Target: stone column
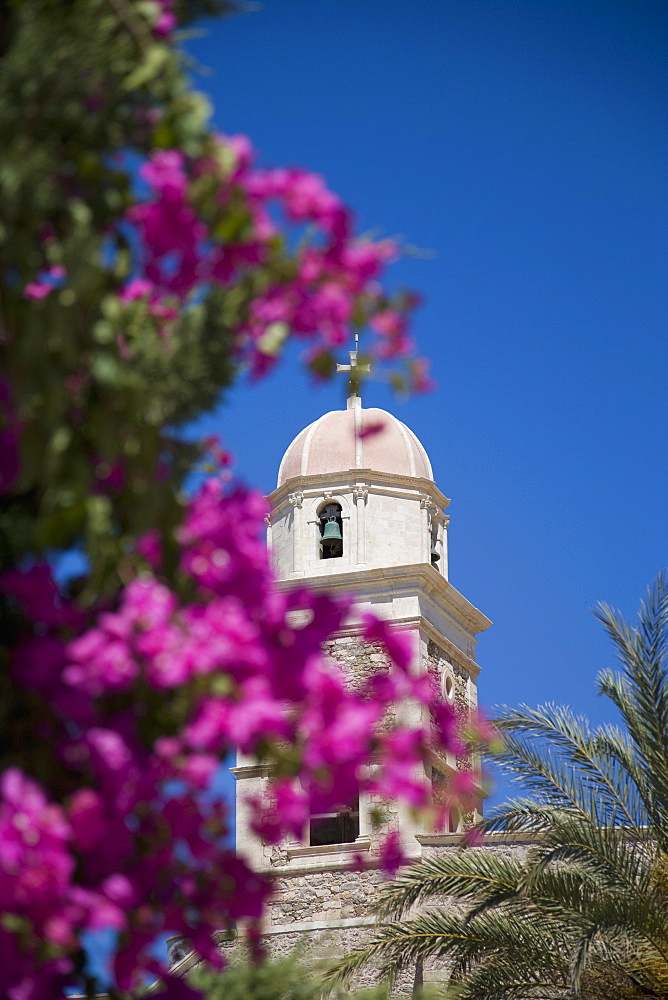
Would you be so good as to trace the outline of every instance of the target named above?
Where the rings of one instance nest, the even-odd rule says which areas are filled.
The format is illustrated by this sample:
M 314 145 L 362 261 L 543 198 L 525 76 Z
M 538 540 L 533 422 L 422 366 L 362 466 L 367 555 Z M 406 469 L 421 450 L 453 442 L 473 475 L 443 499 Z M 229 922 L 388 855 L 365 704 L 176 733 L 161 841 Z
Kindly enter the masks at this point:
M 357 527 L 356 531 L 357 557 L 356 566 L 366 566 L 366 520 L 365 513 L 368 494 L 368 488 L 363 484 L 356 484 L 353 489 L 353 496 L 356 507 L 356 523 Z
M 293 525 L 292 529 L 293 543 L 293 571 L 291 575 L 294 577 L 299 577 L 304 575 L 302 556 L 302 519 L 301 512 L 304 496 L 302 492 L 296 492 L 288 495 L 288 500 L 293 509 Z
M 359 833 L 357 839 L 365 841 L 369 840 L 373 832 L 372 825 L 370 819 L 370 812 L 372 804 L 369 794 L 360 793 L 359 798 Z M 373 765 L 364 765 L 361 770 L 361 776 L 364 780 L 368 778 L 373 769 Z
M 439 531 L 441 547 L 442 573 L 445 579 L 448 579 L 448 527 L 450 519 L 449 515 L 442 514 L 439 518 Z
M 420 547 L 421 561 L 430 564 L 431 562 L 431 541 L 432 519 L 438 510 L 436 503 L 426 494 L 421 496 L 420 503 L 421 508 L 425 511 L 426 515 L 421 533 L 422 537 L 420 543 Z

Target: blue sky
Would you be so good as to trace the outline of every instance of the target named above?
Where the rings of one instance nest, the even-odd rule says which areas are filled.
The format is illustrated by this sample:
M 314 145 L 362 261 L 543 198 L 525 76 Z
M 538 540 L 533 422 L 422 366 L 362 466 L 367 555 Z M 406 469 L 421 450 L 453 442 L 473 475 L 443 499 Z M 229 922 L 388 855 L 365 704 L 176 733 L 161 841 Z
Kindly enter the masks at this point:
M 430 454 L 437 483 L 450 498 L 450 582 L 496 623 L 479 641 L 480 691 L 483 704 L 559 701 L 602 721 L 610 711 L 595 695 L 594 675 L 614 657 L 590 611 L 602 599 L 634 615 L 639 597 L 666 560 L 666 365 L 668 189 L 668 136 L 666 128 L 668 6 L 661 2 L 596 0 L 268 0 L 258 9 L 210 25 L 207 37 L 190 42 L 187 49 L 211 73 L 197 82 L 213 99 L 216 123 L 223 131 L 248 133 L 267 165 L 302 165 L 316 171 L 355 209 L 361 230 L 378 229 L 431 252 L 426 259 L 405 258 L 391 269 L 391 285 L 413 287 L 425 297 L 413 328 L 421 351 L 430 356 L 439 389 L 429 396 L 399 402 L 381 383 L 367 386 L 364 402 L 390 408 L 417 433 Z M 342 406 L 343 384 L 313 389 L 293 358 L 260 386 L 237 385 L 224 406 L 201 426 L 218 431 L 236 455 L 238 473 L 267 493 L 272 489 L 281 455 L 295 434 L 324 411 Z

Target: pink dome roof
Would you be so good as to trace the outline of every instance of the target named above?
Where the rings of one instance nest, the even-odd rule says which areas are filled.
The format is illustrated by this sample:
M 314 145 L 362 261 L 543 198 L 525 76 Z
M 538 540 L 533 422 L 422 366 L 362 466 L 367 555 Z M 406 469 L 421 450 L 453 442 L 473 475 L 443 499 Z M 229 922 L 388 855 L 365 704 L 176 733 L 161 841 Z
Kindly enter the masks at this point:
M 431 465 L 425 450 L 413 432 L 394 416 L 386 411 L 376 408 L 362 409 L 360 405 L 326 413 L 299 433 L 285 452 L 279 470 L 277 488 L 292 477 L 317 475 L 334 472 L 344 472 L 357 468 L 433 480 Z

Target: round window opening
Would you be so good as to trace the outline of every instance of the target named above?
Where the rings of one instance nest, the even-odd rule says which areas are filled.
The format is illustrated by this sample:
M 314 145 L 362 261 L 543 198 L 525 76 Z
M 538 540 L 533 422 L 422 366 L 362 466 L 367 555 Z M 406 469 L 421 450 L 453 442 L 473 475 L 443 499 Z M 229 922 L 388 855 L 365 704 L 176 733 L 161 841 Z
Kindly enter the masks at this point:
M 454 682 L 453 677 L 449 674 L 445 674 L 443 681 L 443 693 L 445 698 L 448 703 L 452 703 L 454 700 Z

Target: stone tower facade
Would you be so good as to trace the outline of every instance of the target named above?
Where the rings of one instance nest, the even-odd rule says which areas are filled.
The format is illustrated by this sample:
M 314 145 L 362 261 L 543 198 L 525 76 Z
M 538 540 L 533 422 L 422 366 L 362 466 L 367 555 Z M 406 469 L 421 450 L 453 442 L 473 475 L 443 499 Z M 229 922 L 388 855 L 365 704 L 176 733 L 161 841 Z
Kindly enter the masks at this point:
M 492 623 L 451 585 L 448 578 L 448 500 L 435 484 L 428 455 L 414 434 L 394 416 L 380 409 L 362 409 L 360 397 L 352 395 L 345 410 L 328 412 L 302 431 L 289 446 L 280 465 L 277 486 L 269 498 L 268 541 L 280 588 L 304 587 L 356 595 L 356 612 L 343 631 L 329 642 L 327 653 L 342 664 L 351 682 L 382 665 L 383 653 L 360 640 L 359 614 L 370 611 L 413 636 L 415 671 L 429 671 L 439 682 L 444 699 L 464 713 L 477 705 L 476 636 Z M 268 774 L 252 760 L 239 755 L 235 769 L 237 797 L 237 849 L 258 870 L 272 874 L 276 886 L 265 928 L 270 950 L 279 955 L 301 944 L 321 956 L 341 954 L 362 942 L 374 921 L 370 911 L 382 873 L 372 867 L 362 872 L 349 869 L 354 854 L 374 858 L 386 828 L 398 829 L 407 857 L 416 858 L 453 846 L 466 818 L 452 814 L 446 834 L 420 828 L 405 814 L 389 808 L 384 829 L 373 829 L 369 816 L 375 804 L 362 797 L 342 813 L 313 817 L 301 840 L 270 848 L 251 833 L 245 799 L 262 791 Z M 450 755 L 433 759 L 427 767 L 435 794 L 460 762 Z

